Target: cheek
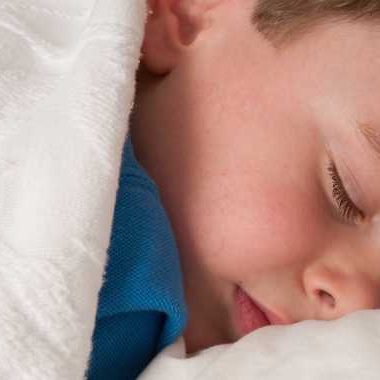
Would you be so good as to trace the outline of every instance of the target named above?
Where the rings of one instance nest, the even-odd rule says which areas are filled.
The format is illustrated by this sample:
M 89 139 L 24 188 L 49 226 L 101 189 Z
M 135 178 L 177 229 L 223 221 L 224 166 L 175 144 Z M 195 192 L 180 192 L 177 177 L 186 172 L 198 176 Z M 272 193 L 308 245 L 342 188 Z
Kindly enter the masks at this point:
M 311 195 L 306 195 L 294 187 L 286 187 L 283 183 L 275 184 L 263 184 L 252 191 L 242 191 L 221 197 L 219 201 L 214 200 L 212 209 L 208 208 L 208 212 L 202 214 L 198 221 L 199 230 L 197 232 L 199 244 L 197 251 L 202 265 L 210 272 L 228 281 L 232 281 L 254 273 L 296 265 L 303 261 L 310 259 L 316 247 L 316 238 L 321 232 L 321 225 L 315 198 Z

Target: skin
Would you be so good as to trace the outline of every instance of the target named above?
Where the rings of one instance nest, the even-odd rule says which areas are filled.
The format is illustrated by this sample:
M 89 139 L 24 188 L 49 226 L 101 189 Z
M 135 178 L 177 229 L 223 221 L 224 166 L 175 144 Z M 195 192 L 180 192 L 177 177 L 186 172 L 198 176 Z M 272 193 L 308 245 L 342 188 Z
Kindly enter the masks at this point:
M 240 338 L 232 319 L 234 289 L 238 284 L 254 299 L 291 323 L 310 319 L 333 320 L 358 310 L 379 308 L 380 304 L 380 226 L 379 217 L 380 195 L 380 161 L 358 130 L 357 123 L 372 123 L 374 132 L 380 133 L 380 66 L 380 34 L 370 23 L 356 24 L 347 21 L 326 22 L 282 50 L 278 50 L 255 30 L 250 21 L 255 0 L 187 2 L 188 7 L 178 8 L 178 1 L 162 0 L 151 4 L 154 12 L 147 22 L 136 100 L 131 129 L 137 158 L 157 184 L 175 234 L 182 264 L 186 299 L 189 310 L 189 322 L 184 335 L 188 353 L 218 344 L 232 342 Z M 332 181 L 327 169 L 330 157 L 335 163 L 347 192 L 364 214 L 364 218 L 347 219 L 340 215 L 332 193 Z

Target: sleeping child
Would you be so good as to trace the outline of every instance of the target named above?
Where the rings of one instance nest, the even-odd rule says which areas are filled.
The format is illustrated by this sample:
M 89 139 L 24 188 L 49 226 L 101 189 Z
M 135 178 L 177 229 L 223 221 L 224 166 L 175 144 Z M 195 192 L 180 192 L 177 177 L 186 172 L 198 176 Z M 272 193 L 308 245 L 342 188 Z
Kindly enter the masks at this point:
M 150 0 L 129 137 L 125 145 L 108 262 L 100 296 L 88 379 L 135 379 L 160 350 L 183 334 L 187 353 L 191 354 L 215 345 L 234 342 L 249 333 L 269 325 L 284 325 L 306 320 L 334 320 L 354 311 L 380 307 L 380 80 L 380 2 L 376 0 Z

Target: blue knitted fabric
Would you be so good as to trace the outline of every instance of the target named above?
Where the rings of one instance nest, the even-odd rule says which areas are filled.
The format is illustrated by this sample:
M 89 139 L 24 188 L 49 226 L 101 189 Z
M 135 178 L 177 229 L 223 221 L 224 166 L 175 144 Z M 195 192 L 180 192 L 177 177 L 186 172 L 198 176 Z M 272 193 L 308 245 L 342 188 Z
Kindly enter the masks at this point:
M 157 353 L 183 333 L 187 319 L 178 252 L 169 221 L 161 204 L 157 187 L 137 161 L 134 156 L 131 138 L 127 139 L 124 147 L 118 191 L 104 283 L 100 291 L 90 364 L 87 374 L 89 380 L 121 380 L 135 379 Z

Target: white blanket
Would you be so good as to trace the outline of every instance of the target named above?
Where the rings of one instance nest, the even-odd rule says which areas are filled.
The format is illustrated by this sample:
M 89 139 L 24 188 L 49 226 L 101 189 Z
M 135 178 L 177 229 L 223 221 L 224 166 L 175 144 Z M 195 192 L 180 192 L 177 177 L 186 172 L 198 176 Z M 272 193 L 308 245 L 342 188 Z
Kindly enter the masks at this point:
M 353 380 L 380 380 L 380 311 L 359 311 L 334 321 L 304 321 L 297 324 L 286 326 L 270 326 L 257 330 L 231 345 L 222 345 L 213 347 L 203 351 L 187 359 L 182 337 L 158 355 L 138 380 L 165 380 L 169 379 L 184 380 Z
M 83 379 L 88 362 L 95 319 L 98 293 L 102 284 L 116 195 L 122 147 L 127 130 L 127 122 L 134 95 L 135 73 L 138 63 L 146 13 L 145 0 L 0 0 L 0 352 L 0 380 L 72 380 Z M 272 380 L 276 379 L 363 380 L 380 379 L 380 312 L 358 312 L 335 322 L 305 322 L 292 326 L 278 326 L 261 329 L 232 345 L 211 348 L 191 358 L 185 358 L 182 339 L 166 350 L 146 369 L 142 379 L 241 379 Z
M 95 320 L 98 292 L 101 287 L 116 195 L 122 147 L 127 130 L 127 120 L 134 96 L 134 78 L 139 59 L 145 20 L 145 1 L 138 0 L 0 0 L 0 379 L 5 380 L 72 380 L 83 379 L 91 347 L 91 338 Z

